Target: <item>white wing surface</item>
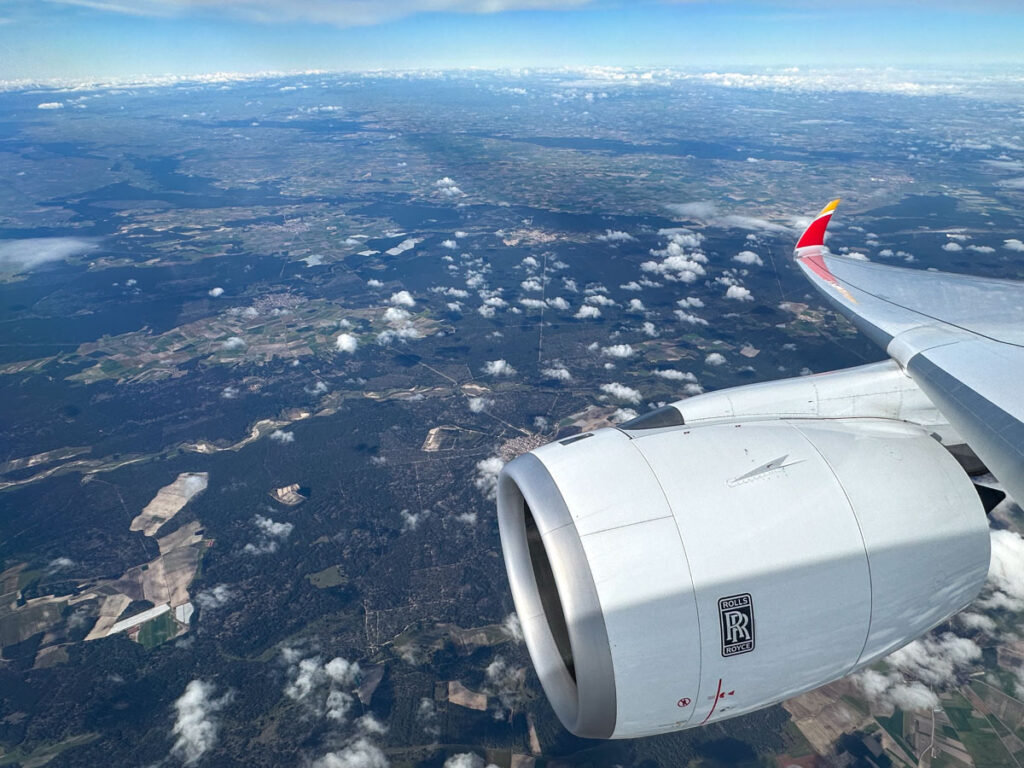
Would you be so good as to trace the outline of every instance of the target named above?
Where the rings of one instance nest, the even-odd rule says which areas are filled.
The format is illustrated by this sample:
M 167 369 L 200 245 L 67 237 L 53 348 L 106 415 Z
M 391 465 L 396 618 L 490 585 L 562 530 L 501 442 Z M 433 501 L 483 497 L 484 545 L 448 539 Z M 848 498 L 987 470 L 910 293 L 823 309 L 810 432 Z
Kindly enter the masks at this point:
M 797 264 L 825 298 L 903 367 L 1018 502 L 1024 501 L 1024 283 L 894 267 L 831 254 L 822 242 L 828 222 L 839 200 L 826 206 L 799 240 L 795 255 Z

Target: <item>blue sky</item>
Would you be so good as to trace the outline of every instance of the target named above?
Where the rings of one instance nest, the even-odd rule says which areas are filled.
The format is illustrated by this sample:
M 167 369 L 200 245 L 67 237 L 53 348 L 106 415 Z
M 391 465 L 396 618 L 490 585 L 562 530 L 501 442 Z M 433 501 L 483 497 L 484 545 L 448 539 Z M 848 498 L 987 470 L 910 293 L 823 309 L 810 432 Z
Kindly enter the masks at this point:
M 1024 64 L 1024 4 L 1015 0 L 977 0 L 969 3 L 917 0 L 889 3 L 866 0 L 747 2 L 674 2 L 649 0 L 335 0 L 0 0 L 0 80 L 239 72 L 394 68 L 539 67 L 602 65 L 635 66 L 667 65 L 709 69 L 727 66 L 957 66 L 996 63 Z

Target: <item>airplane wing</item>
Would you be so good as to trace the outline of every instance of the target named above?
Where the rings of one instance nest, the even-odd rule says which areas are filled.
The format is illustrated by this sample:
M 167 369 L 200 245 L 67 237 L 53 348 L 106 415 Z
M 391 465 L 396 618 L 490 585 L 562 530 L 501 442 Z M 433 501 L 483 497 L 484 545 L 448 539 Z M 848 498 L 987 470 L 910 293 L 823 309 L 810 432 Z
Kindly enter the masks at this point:
M 799 267 L 824 297 L 903 367 L 1018 502 L 1024 501 L 1024 282 L 980 278 L 965 275 L 894 267 L 830 253 L 823 243 L 828 223 L 839 201 L 834 200 L 821 211 L 798 242 L 794 257 Z

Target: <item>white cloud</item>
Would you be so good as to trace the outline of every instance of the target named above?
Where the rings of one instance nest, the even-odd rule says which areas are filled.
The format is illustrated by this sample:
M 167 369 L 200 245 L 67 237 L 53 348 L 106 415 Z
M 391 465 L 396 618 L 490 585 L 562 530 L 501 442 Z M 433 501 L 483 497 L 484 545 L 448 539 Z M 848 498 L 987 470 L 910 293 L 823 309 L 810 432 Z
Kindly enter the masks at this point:
M 450 239 L 446 239 L 441 242 L 441 247 L 452 250 L 458 249 L 458 245 L 457 241 Z
M 972 640 L 948 633 L 938 636 L 927 636 L 914 641 L 888 656 L 886 660 L 888 664 L 928 685 L 942 686 L 954 683 L 958 674 L 963 674 L 973 663 L 981 658 L 982 652 L 980 647 Z
M 1006 239 L 1004 242 L 1004 248 L 1013 251 L 1020 252 L 1024 252 L 1024 243 L 1019 239 Z M 0 264 L 4 263 L 3 262 L 2 252 L 0 252 Z
M 342 333 L 336 337 L 336 347 L 337 351 L 352 354 L 356 352 L 358 345 L 358 340 L 356 336 L 348 333 Z
M 790 228 L 759 218 L 740 215 L 720 214 L 715 204 L 707 201 L 682 204 L 670 204 L 666 206 L 669 210 L 684 219 L 694 220 L 723 227 L 757 231 L 782 232 L 789 232 Z
M 404 307 L 411 308 L 415 306 L 415 300 L 407 289 L 392 294 L 389 299 L 389 303 L 396 307 Z
M 379 288 L 383 286 L 383 284 L 380 280 L 372 278 L 366 281 L 366 286 L 374 288 Z
M 543 285 L 539 279 L 534 276 L 520 282 L 520 286 L 524 291 L 541 292 L 543 289 Z
M 622 359 L 628 358 L 635 354 L 634 348 L 628 344 L 618 344 L 604 347 L 603 347 L 601 351 L 603 355 L 610 357 Z
M 597 237 L 597 240 L 609 242 L 624 242 L 633 241 L 635 238 L 629 234 L 623 231 L 606 230 L 605 234 Z
M 907 682 L 899 672 L 884 673 L 869 669 L 854 676 L 854 680 L 864 692 L 868 699 L 883 706 L 893 705 L 909 711 L 930 709 L 939 705 L 939 699 L 929 688 L 917 681 Z
M 599 308 L 589 305 L 584 305 L 575 313 L 574 317 L 578 319 L 595 319 L 601 317 L 601 312 Z
M 679 321 L 693 325 L 708 326 L 708 322 L 696 315 L 680 310 L 674 310 L 673 314 L 677 317 Z
M 395 307 L 389 307 L 385 312 L 383 316 L 384 321 L 392 325 L 404 323 L 410 319 L 411 315 L 407 310 Z
M 693 373 L 680 371 L 673 369 L 655 370 L 653 374 L 665 379 L 675 381 L 697 382 L 696 376 Z
M 11 272 L 15 273 L 33 269 L 48 262 L 61 260 L 91 252 L 99 247 L 95 242 L 83 238 L 73 237 L 55 237 L 51 238 L 39 238 L 0 240 L 0 272 Z
M 476 466 L 477 476 L 474 482 L 475 486 L 484 494 L 486 498 L 493 500 L 496 496 L 497 484 L 498 477 L 505 463 L 501 458 L 494 456 L 477 462 Z
M 727 289 L 725 296 L 728 299 L 743 301 L 753 301 L 753 297 L 749 289 L 738 285 L 730 285 Z
M 295 442 L 295 437 L 294 432 L 289 432 L 280 430 L 276 430 L 269 435 L 271 440 L 285 444 Z
M 171 751 L 186 765 L 195 765 L 216 743 L 218 738 L 219 722 L 216 716 L 231 700 L 230 692 L 219 698 L 214 698 L 215 684 L 196 679 L 188 683 L 184 692 L 174 703 L 176 718 L 172 730 L 175 741 Z
M 644 334 L 650 337 L 655 338 L 659 336 L 659 332 L 656 327 L 653 323 L 648 321 L 643 323 L 642 328 Z
M 457 186 L 454 180 L 449 177 L 444 177 L 434 182 L 435 192 L 443 197 L 452 198 L 463 197 L 465 193 Z
M 213 288 L 208 291 L 208 295 L 214 298 L 218 298 L 224 294 L 224 289 L 218 286 Z
M 585 302 L 590 305 L 607 307 L 612 306 L 616 306 L 616 302 L 610 298 L 600 293 L 597 293 L 586 297 Z
M 569 382 L 573 379 L 568 369 L 560 365 L 550 367 L 546 368 L 541 371 L 542 375 L 546 378 Z
M 685 309 L 690 308 L 703 308 L 706 304 L 699 298 L 690 296 L 683 299 L 677 300 L 676 304 L 681 308 Z
M 972 244 L 967 246 L 968 250 L 979 253 L 988 254 L 994 253 L 996 249 L 990 246 L 976 245 Z
M 635 404 L 639 404 L 642 399 L 640 392 L 632 388 L 616 382 L 605 384 L 600 386 L 601 391 L 609 395 L 614 398 Z
M 744 250 L 733 257 L 733 261 L 735 261 L 747 265 L 752 265 L 763 266 L 763 261 L 759 255 L 752 251 Z
M 983 606 L 994 608 L 998 607 L 1016 611 L 1024 610 L 1024 538 L 1012 531 L 1006 530 L 994 530 L 990 532 L 991 554 L 988 578 L 988 586 L 991 592 L 980 601 Z
M 502 624 L 502 628 L 506 635 L 512 640 L 517 643 L 521 643 L 524 638 L 521 624 L 516 613 L 514 612 L 507 615 Z
M 643 313 L 646 311 L 646 307 L 640 299 L 633 298 L 635 299 L 630 299 L 627 311 L 633 313 Z
M 620 290 L 635 291 L 642 291 L 642 286 L 638 282 L 634 281 L 619 285 Z
M 568 301 L 562 297 L 558 296 L 547 299 L 547 304 L 553 308 L 562 311 L 566 311 L 570 309 L 570 305 Z
M 497 768 L 493 765 L 487 765 L 485 759 L 476 753 L 461 753 L 449 757 L 444 763 L 443 768 Z
M 705 363 L 710 366 L 720 366 L 726 363 L 726 359 L 721 353 L 713 352 L 706 356 Z
M 963 247 L 958 243 L 953 241 L 949 241 L 942 245 L 942 250 L 950 252 L 958 252 L 963 250 Z
M 483 397 L 471 397 L 468 401 L 469 410 L 474 413 L 478 413 L 482 412 L 493 405 L 494 401 Z
M 483 372 L 487 375 L 496 376 L 512 376 L 517 372 L 505 359 L 499 359 L 486 362 L 482 368 Z
M 247 346 L 245 341 L 241 337 L 235 336 L 231 336 L 222 342 L 221 348 L 225 350 L 236 350 L 243 349 Z
M 238 597 L 237 593 L 232 590 L 227 584 L 219 584 L 202 591 L 195 595 L 194 600 L 199 606 L 202 609 L 209 612 L 224 607 Z
M 380 748 L 364 736 L 350 742 L 340 750 L 328 753 L 313 763 L 313 768 L 389 768 L 390 763 L 386 756 Z
M 260 533 L 255 543 L 247 543 L 243 549 L 246 554 L 256 555 L 269 554 L 276 552 L 279 546 L 279 542 L 288 538 L 293 531 L 294 525 L 289 522 L 277 522 L 268 517 L 257 514 L 253 521 Z
M 37 104 L 37 108 L 43 110 L 55 110 L 64 108 L 64 104 L 61 102 L 45 102 Z

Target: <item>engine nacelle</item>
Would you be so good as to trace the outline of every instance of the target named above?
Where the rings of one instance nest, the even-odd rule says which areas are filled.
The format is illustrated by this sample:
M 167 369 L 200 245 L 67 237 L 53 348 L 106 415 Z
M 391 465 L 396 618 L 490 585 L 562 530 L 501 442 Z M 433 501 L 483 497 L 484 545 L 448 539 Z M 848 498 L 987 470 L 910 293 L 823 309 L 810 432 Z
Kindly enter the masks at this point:
M 687 728 L 759 709 L 837 679 L 895 650 L 955 613 L 974 598 L 985 581 L 989 559 L 988 522 L 972 483 L 947 451 L 923 429 L 896 420 L 750 420 L 644 430 L 602 429 L 549 444 L 509 462 L 498 481 L 498 512 L 504 558 L 525 640 L 544 689 L 563 725 L 576 735 L 599 738 L 634 737 Z

